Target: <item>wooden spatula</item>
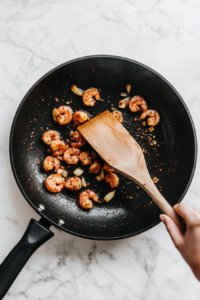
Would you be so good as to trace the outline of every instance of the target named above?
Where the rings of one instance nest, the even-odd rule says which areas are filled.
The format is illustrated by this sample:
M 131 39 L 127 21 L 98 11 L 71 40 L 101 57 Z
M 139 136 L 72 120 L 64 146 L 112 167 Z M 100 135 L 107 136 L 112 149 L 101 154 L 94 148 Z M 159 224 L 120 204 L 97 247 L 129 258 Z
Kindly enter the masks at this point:
M 108 110 L 95 117 L 77 128 L 79 131 L 103 159 L 120 173 L 132 180 L 142 187 L 151 197 L 164 213 L 170 217 L 179 227 L 183 234 L 185 231 L 185 225 L 170 205 L 161 194 L 156 187 L 153 182 L 148 171 L 142 150 L 138 144 L 129 133 L 113 116 Z

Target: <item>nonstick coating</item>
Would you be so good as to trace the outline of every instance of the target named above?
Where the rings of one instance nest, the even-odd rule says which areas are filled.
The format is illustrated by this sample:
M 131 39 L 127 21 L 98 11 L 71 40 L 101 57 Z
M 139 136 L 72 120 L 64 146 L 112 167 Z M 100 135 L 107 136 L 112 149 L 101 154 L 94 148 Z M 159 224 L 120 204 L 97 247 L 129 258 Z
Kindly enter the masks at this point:
M 152 133 L 160 147 L 151 147 L 147 141 L 147 137 L 141 138 L 141 130 L 145 130 L 138 121 L 134 122 L 134 117 L 139 118 L 140 113 L 133 114 L 128 109 L 122 110 L 125 121 L 124 125 L 143 148 L 148 152 L 145 156 L 150 174 L 159 178 L 157 185 L 164 197 L 173 205 L 182 200 L 191 182 L 196 164 L 196 137 L 193 122 L 186 106 L 180 96 L 175 90 L 164 78 L 154 71 L 139 63 L 128 59 L 110 56 L 92 56 L 78 59 L 68 62 L 54 69 L 41 78 L 28 92 L 21 103 L 15 116 L 11 130 L 10 143 L 10 156 L 13 172 L 17 183 L 24 196 L 29 203 L 42 217 L 61 229 L 82 237 L 94 239 L 117 239 L 132 236 L 142 232 L 159 223 L 160 209 L 152 202 L 150 197 L 141 189 L 137 189 L 134 183 L 120 175 L 120 183 L 115 196 L 109 203 L 95 204 L 93 209 L 88 211 L 81 209 L 78 203 L 78 192 L 74 192 L 64 189 L 60 194 L 51 194 L 44 188 L 44 180 L 51 172 L 47 174 L 43 171 L 42 163 L 47 154 L 48 147 L 41 141 L 41 137 L 47 128 L 59 131 L 64 139 L 68 138 L 68 126 L 60 126 L 53 121 L 51 113 L 53 108 L 64 104 L 69 101 L 73 101 L 70 105 L 74 111 L 80 109 L 87 110 L 93 117 L 107 109 L 111 109 L 111 103 L 117 109 L 121 93 L 126 91 L 126 86 L 129 82 L 132 86 L 130 96 L 140 95 L 146 99 L 149 108 L 155 109 L 161 114 L 161 121 Z M 72 93 L 70 88 L 74 84 L 84 90 L 90 87 L 101 89 L 100 95 L 104 102 L 97 102 L 94 107 L 84 107 L 81 97 Z M 111 190 L 108 183 L 96 181 L 94 174 L 89 174 L 85 171 L 83 175 L 90 184 L 89 188 L 100 193 L 100 201 Z M 38 212 L 39 204 L 45 205 L 45 210 Z M 69 169 L 71 177 L 77 165 Z M 65 220 L 65 224 L 59 225 L 59 219 Z M 90 149 L 89 144 L 83 149 Z M 59 98 L 59 102 L 55 102 L 55 98 Z

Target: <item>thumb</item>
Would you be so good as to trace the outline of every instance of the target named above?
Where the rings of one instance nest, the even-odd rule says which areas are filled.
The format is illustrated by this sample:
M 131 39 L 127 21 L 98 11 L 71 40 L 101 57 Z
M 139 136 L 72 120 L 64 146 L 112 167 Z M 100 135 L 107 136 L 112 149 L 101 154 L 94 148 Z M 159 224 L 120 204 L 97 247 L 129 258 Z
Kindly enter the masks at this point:
M 162 214 L 160 217 L 161 221 L 165 224 L 166 228 L 170 235 L 172 240 L 177 248 L 178 248 L 183 241 L 183 236 L 180 231 L 178 227 L 174 221 L 166 215 Z

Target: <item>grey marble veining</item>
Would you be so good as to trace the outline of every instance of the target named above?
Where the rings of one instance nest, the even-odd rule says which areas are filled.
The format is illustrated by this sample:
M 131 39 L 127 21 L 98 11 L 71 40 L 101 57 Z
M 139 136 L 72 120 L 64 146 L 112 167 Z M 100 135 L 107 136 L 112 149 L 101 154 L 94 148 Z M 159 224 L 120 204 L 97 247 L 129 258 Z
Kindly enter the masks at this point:
M 29 88 L 45 73 L 59 64 L 77 57 L 93 54 L 113 54 L 137 60 L 155 69 L 174 85 L 188 105 L 195 123 L 198 137 L 200 136 L 200 102 L 199 97 L 200 75 L 200 3 L 194 0 L 123 0 L 81 1 L 81 0 L 7 1 L 0 0 L 0 103 L 1 113 L 0 124 L 1 132 L 0 155 L 0 185 L 1 189 L 0 234 L 0 262 L 21 237 L 31 217 L 38 219 L 37 215 L 24 200 L 14 181 L 9 162 L 9 133 L 12 120 L 19 103 Z M 126 300 L 176 300 L 199 299 L 200 285 L 173 245 L 163 225 L 160 224 L 154 228 L 138 236 L 124 240 L 109 242 L 99 242 L 84 240 L 64 233 L 54 228 L 55 236 L 36 252 L 22 271 L 5 298 L 9 300 L 50 300 L 63 299 L 80 300 L 89 299 Z M 200 168 L 198 163 L 194 179 L 184 201 L 193 206 L 199 207 L 200 194 L 199 190 Z

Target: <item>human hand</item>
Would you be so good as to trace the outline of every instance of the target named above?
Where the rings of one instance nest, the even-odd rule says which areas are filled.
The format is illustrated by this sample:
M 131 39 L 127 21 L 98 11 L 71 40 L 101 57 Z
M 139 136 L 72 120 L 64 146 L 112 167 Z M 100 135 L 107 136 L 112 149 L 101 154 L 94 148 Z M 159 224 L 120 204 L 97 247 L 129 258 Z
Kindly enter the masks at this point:
M 173 208 L 178 215 L 183 218 L 186 224 L 186 231 L 185 235 L 182 234 L 176 224 L 171 218 L 164 214 L 160 215 L 160 219 L 165 225 L 173 241 L 175 246 L 178 250 L 184 259 L 188 264 L 191 268 L 196 278 L 200 281 L 200 209 L 193 208 L 184 203 L 181 203 L 174 206 Z

